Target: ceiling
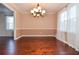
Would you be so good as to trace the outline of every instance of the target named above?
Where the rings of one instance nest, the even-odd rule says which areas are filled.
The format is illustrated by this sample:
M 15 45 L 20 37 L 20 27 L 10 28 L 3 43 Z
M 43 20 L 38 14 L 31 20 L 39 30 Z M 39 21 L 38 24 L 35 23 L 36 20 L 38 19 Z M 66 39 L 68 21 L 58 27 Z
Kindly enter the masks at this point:
M 47 14 L 55 14 L 56 13 L 61 9 L 66 6 L 67 6 L 67 3 L 40 3 L 39 5 L 43 8 L 41 9 L 45 9 Z M 23 13 L 30 14 L 30 10 L 37 6 L 37 3 L 15 3 L 14 4 L 16 7 L 16 9 L 19 9 L 17 10 Z
M 4 14 L 6 16 L 12 16 L 13 14 L 14 13 L 2 4 L 0 2 L 0 14 Z

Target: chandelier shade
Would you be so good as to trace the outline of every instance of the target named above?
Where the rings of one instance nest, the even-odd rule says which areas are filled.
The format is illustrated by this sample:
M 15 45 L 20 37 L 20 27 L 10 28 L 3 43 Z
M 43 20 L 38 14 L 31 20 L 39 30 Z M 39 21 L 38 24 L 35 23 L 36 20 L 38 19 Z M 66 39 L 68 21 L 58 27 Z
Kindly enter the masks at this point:
M 40 4 L 37 4 L 37 8 L 33 8 L 31 11 L 31 13 L 34 17 L 39 16 L 37 17 L 41 16 L 45 16 L 43 15 L 47 12 L 46 11 L 42 9 L 39 5 Z

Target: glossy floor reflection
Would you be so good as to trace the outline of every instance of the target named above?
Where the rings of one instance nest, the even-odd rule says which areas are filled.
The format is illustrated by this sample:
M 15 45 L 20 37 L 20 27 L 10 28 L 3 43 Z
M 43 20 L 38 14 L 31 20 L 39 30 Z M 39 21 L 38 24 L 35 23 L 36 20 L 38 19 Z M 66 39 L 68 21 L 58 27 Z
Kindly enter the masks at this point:
M 0 54 L 3 55 L 79 55 L 79 52 L 75 51 L 74 49 L 63 43 L 56 39 L 57 38 L 51 37 L 24 37 L 17 40 L 16 41 L 9 37 L 10 38 L 6 37 L 4 38 L 0 38 Z
M 2 54 L 11 55 L 15 54 L 16 44 L 13 38 L 14 37 L 0 37 L 0 54 L 4 55 Z

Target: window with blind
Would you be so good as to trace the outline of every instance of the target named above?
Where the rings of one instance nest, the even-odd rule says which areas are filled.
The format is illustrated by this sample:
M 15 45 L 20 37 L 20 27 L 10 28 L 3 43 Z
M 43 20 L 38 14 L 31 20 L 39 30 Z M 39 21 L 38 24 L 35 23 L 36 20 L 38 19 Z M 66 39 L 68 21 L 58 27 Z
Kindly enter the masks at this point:
M 69 25 L 68 23 L 69 29 L 70 31 L 68 32 L 75 33 L 76 29 L 76 25 L 77 17 L 77 7 L 78 6 L 74 5 L 70 7 L 69 6 L 68 13 L 68 19 Z
M 69 28 L 69 32 L 73 32 L 74 33 L 76 29 L 76 27 L 75 29 L 76 25 L 77 13 L 77 9 L 76 5 L 72 5 L 74 6 L 70 6 L 68 9 L 66 8 L 60 12 L 62 13 L 59 14 L 60 18 L 59 16 L 60 24 L 60 31 L 68 32 L 67 31 Z
M 67 21 L 67 11 L 65 10 L 60 13 L 60 18 L 59 16 L 60 20 L 59 18 L 60 22 L 60 31 L 66 31 L 66 27 Z
M 14 30 L 14 17 L 12 16 L 6 16 L 6 29 L 9 30 Z

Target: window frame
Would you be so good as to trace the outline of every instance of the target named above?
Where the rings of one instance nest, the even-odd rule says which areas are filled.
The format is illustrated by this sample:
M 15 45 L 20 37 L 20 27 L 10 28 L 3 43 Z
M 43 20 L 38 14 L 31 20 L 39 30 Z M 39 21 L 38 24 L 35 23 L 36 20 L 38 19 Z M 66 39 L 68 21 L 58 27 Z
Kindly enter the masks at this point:
M 14 30 L 14 16 L 6 16 L 6 30 L 10 31 L 8 30 Z M 13 17 L 13 29 L 9 28 L 9 25 L 7 19 L 9 17 Z

